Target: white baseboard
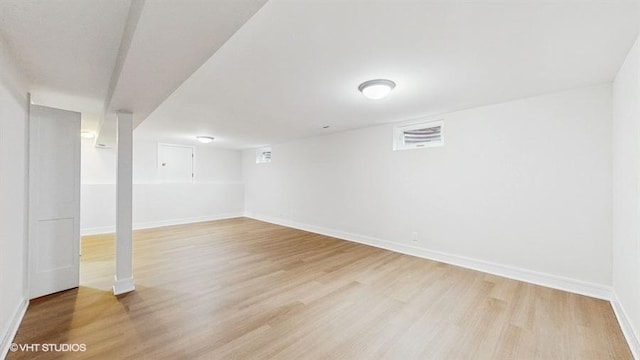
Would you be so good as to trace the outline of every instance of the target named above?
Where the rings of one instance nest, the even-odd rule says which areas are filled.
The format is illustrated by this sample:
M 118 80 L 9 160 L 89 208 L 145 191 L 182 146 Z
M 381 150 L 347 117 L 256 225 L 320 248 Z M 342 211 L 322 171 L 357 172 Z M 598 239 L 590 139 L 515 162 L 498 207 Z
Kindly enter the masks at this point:
M 133 223 L 133 229 L 137 230 L 161 227 L 168 226 L 188 224 L 193 223 L 228 219 L 240 217 L 244 216 L 242 212 L 235 212 L 233 213 L 228 213 L 187 218 L 173 219 L 155 221 L 138 223 Z M 81 229 L 81 236 L 91 235 L 95 235 L 113 233 L 115 232 L 115 225 L 112 226 Z
M 611 288 L 607 286 L 530 270 L 461 256 L 422 248 L 405 244 L 335 230 L 262 215 L 249 212 L 245 212 L 244 216 L 249 218 L 337 238 L 385 249 L 405 254 L 445 263 L 491 274 L 552 288 L 605 300 L 611 301 Z
M 130 292 L 135 290 L 135 286 L 133 278 L 131 277 L 123 279 L 119 279 L 115 276 L 115 282 L 113 286 L 113 294 L 115 295 L 119 295 Z
M 89 228 L 85 228 L 80 231 L 81 236 L 92 235 L 98 235 L 103 234 L 114 233 L 115 231 L 115 225 L 113 226 L 99 227 Z
M 635 359 L 640 359 L 640 333 L 635 330 L 623 307 L 617 294 L 614 290 L 612 294 L 611 304 L 613 308 L 616 317 L 633 355 Z
M 137 230 L 169 226 L 187 224 L 193 223 L 228 219 L 240 217 L 244 215 L 241 211 L 236 213 L 227 213 L 212 215 L 208 215 L 188 218 L 174 219 L 137 223 L 133 224 L 133 229 Z
M 28 300 L 23 299 L 18 306 L 10 323 L 7 329 L 5 334 L 3 334 L 2 341 L 0 344 L 0 358 L 5 359 L 10 349 L 10 345 L 12 344 L 29 304 Z

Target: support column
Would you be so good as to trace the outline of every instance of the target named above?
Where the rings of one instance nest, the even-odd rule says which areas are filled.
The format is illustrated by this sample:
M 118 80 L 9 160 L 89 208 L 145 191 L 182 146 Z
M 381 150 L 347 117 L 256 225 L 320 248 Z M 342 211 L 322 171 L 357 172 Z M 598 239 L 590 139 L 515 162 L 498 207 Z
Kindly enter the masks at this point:
M 116 266 L 115 283 L 113 287 L 113 294 L 117 295 L 129 292 L 135 289 L 132 272 L 133 247 L 132 246 L 132 166 L 133 138 L 132 134 L 133 128 L 133 119 L 132 114 L 128 113 L 118 112 L 116 121 L 117 125 L 117 162 L 116 185 Z

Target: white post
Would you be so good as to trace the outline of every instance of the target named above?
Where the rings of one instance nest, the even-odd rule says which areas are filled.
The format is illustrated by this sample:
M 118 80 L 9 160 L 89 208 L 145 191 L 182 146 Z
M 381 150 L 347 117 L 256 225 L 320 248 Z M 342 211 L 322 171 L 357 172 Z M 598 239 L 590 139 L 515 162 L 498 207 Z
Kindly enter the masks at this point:
M 132 114 L 127 113 L 117 112 L 117 165 L 116 188 L 116 266 L 115 283 L 113 287 L 113 294 L 117 295 L 129 292 L 135 289 L 132 272 L 133 269 L 132 264 L 133 253 L 132 238 L 132 163 L 133 121 Z

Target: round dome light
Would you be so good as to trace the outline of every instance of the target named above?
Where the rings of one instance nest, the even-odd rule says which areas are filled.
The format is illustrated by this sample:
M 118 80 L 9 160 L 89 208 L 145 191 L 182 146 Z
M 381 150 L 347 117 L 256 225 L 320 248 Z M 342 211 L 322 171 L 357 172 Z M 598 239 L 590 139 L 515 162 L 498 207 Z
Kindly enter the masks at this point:
M 385 97 L 394 89 L 396 84 L 393 81 L 385 79 L 376 79 L 367 81 L 359 85 L 358 90 L 366 97 L 370 99 L 381 99 Z
M 95 132 L 91 131 L 81 131 L 81 136 L 82 138 L 91 139 L 95 138 L 96 135 Z
M 201 143 L 206 144 L 211 143 L 214 139 L 213 137 L 207 136 L 196 136 L 196 139 Z

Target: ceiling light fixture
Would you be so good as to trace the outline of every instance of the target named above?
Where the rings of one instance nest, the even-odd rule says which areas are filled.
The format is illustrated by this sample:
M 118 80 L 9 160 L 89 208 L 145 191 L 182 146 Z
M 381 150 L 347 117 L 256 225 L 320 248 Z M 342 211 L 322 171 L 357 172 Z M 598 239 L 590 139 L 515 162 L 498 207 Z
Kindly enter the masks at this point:
M 81 131 L 81 136 L 82 138 L 91 139 L 95 138 L 96 135 L 95 132 L 91 131 Z
M 359 85 L 358 90 L 366 97 L 370 99 L 381 99 L 385 97 L 394 89 L 396 85 L 393 81 L 385 79 L 376 79 L 367 81 Z
M 196 136 L 196 139 L 201 143 L 206 144 L 211 143 L 214 139 L 213 137 L 209 136 Z

